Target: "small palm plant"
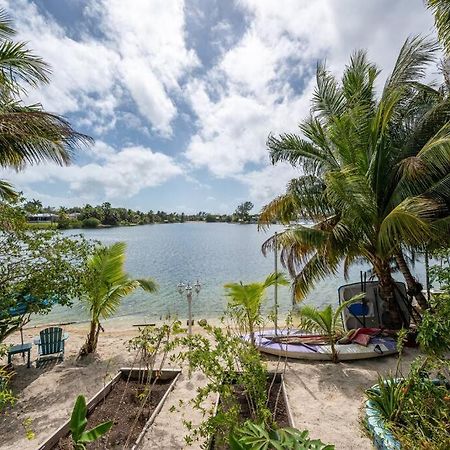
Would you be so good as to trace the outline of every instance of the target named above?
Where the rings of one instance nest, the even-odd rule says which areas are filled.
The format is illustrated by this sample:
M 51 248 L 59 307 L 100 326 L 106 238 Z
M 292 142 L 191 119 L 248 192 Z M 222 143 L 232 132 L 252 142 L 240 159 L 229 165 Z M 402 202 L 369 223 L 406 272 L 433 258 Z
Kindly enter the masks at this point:
M 284 285 L 290 284 L 283 274 L 279 273 L 272 273 L 262 282 L 258 282 L 249 284 L 237 283 L 230 283 L 225 285 L 226 293 L 228 299 L 228 306 L 242 327 L 249 332 L 251 343 L 255 346 L 255 329 L 257 325 L 261 324 L 262 319 L 261 312 L 261 306 L 265 295 L 266 289 L 275 284 Z
M 88 274 L 86 284 L 86 294 L 84 300 L 89 310 L 91 321 L 90 330 L 86 342 L 80 351 L 80 357 L 95 352 L 97 347 L 99 331 L 102 329 L 100 319 L 106 319 L 112 316 L 117 310 L 120 305 L 122 298 L 130 294 L 138 288 L 141 288 L 149 293 L 153 293 L 157 291 L 157 284 L 151 279 L 132 279 L 124 270 L 126 244 L 122 242 L 117 242 L 108 247 L 103 246 L 98 248 L 88 262 Z
M 332 358 L 333 362 L 338 362 L 338 353 L 335 346 L 338 337 L 343 330 L 341 315 L 342 311 L 351 304 L 363 298 L 365 294 L 363 293 L 355 296 L 343 303 L 333 311 L 332 305 L 327 305 L 324 309 L 320 310 L 310 306 L 303 306 L 298 312 L 300 323 L 299 325 L 302 330 L 314 332 L 320 332 L 324 334 L 329 342 L 331 347 Z
M 76 400 L 70 421 L 70 428 L 74 450 L 86 450 L 85 444 L 94 441 L 98 439 L 109 431 L 113 424 L 112 421 L 105 422 L 98 425 L 89 431 L 85 431 L 87 423 L 87 408 L 85 398 L 83 395 L 79 395 Z

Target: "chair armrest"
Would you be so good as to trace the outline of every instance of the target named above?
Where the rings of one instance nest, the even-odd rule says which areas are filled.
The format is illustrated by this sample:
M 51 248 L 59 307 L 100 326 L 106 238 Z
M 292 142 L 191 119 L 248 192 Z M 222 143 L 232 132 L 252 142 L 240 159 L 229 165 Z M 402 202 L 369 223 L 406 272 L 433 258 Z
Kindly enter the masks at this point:
M 65 332 L 63 335 L 62 340 L 64 341 L 68 339 L 69 337 L 69 333 Z

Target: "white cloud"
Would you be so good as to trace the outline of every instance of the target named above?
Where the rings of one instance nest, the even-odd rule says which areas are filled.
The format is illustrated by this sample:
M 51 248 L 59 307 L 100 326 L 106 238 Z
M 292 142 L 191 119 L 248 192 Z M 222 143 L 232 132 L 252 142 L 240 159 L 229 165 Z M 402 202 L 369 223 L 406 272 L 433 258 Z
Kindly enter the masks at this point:
M 293 174 L 287 166 L 270 167 L 265 142 L 269 132 L 295 132 L 297 123 L 306 116 L 309 110 L 316 62 L 325 58 L 330 68 L 340 75 L 352 51 L 358 48 L 367 48 L 370 57 L 388 72 L 392 66 L 402 44 L 408 35 L 422 32 L 427 33 L 432 29 L 432 20 L 421 0 L 401 0 L 393 5 L 391 1 L 365 2 L 358 0 L 314 0 L 286 0 L 279 2 L 268 0 L 236 0 L 237 4 L 245 14 L 248 26 L 240 41 L 223 53 L 222 58 L 203 78 L 192 79 L 186 92 L 197 118 L 197 132 L 192 136 L 185 155 L 194 167 L 205 167 L 216 177 L 234 177 L 246 184 L 253 200 L 264 202 L 283 191 L 286 183 Z
M 199 63 L 194 51 L 187 48 L 184 33 L 184 0 L 165 1 L 161 0 L 134 0 L 132 6 L 120 0 L 107 0 L 85 4 L 85 13 L 95 20 L 97 27 L 106 34 L 101 38 L 85 33 L 80 40 L 72 39 L 64 28 L 59 25 L 51 18 L 40 13 L 36 5 L 29 0 L 0 0 L 0 6 L 12 14 L 21 39 L 31 42 L 32 49 L 53 67 L 51 85 L 30 93 L 30 101 L 42 102 L 48 110 L 62 114 L 80 112 L 84 115 L 81 123 L 91 126 L 100 135 L 115 126 L 116 112 L 130 97 L 135 103 L 138 110 L 155 132 L 168 136 L 172 133 L 171 123 L 177 114 L 177 109 L 171 98 L 180 90 L 179 81 L 187 72 Z
M 20 190 L 34 189 L 33 184 L 43 182 L 66 182 L 69 187 L 69 197 L 78 195 L 78 203 L 82 200 L 126 199 L 132 197 L 143 189 L 160 185 L 183 173 L 182 168 L 170 157 L 166 155 L 141 146 L 130 146 L 117 151 L 103 142 L 99 141 L 91 152 L 97 161 L 82 165 L 73 165 L 66 167 L 61 167 L 51 164 L 29 167 L 22 172 L 16 173 L 8 171 L 1 174 L 1 178 L 8 178 Z

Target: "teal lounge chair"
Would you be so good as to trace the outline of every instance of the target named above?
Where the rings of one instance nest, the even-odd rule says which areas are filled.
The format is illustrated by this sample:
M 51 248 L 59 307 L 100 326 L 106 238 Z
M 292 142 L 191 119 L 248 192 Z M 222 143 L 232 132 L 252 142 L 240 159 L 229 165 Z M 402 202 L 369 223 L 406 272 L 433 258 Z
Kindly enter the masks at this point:
M 37 367 L 43 356 L 44 357 L 51 356 L 55 356 L 63 361 L 64 357 L 64 344 L 65 340 L 69 337 L 68 333 L 63 333 L 62 328 L 58 327 L 50 327 L 41 331 L 39 338 L 34 339 L 34 344 L 38 346 L 38 358 L 36 362 Z

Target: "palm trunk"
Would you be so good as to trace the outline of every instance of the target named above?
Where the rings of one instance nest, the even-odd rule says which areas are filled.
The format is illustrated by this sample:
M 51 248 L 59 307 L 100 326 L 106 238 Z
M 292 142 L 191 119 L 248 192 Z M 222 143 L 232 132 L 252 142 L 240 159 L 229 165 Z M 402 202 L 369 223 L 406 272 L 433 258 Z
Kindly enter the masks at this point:
M 395 254 L 395 258 L 400 271 L 402 273 L 408 288 L 408 294 L 415 297 L 418 303 L 422 310 L 425 310 L 429 308 L 429 305 L 425 297 L 422 292 L 423 287 L 413 276 L 404 258 L 403 254 L 401 250 Z
M 403 324 L 400 311 L 395 296 L 394 285 L 394 281 L 391 274 L 391 269 L 388 262 L 378 259 L 376 260 L 374 266 L 374 270 L 379 280 L 380 292 L 382 298 L 386 305 L 385 311 L 383 312 L 382 317 L 383 322 L 387 328 L 396 329 L 402 328 Z
M 94 353 L 96 349 L 98 341 L 98 337 L 100 330 L 100 324 L 95 321 L 91 321 L 90 326 L 90 330 L 87 336 L 86 342 L 83 346 L 80 351 L 79 356 L 85 356 L 89 354 Z

